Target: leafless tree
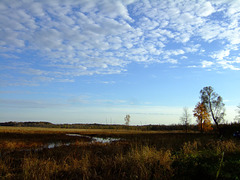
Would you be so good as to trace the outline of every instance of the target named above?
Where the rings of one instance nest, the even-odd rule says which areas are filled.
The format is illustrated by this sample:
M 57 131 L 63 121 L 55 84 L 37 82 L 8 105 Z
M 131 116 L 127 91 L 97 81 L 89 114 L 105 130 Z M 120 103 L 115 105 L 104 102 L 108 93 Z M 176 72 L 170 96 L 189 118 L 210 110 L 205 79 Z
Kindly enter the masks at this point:
M 236 107 L 239 109 L 236 110 L 238 114 L 235 116 L 235 120 L 239 123 L 240 123 L 240 105 Z
M 130 122 L 130 115 L 126 115 L 125 119 L 124 117 L 125 123 L 127 126 L 128 126 Z
M 183 113 L 181 117 L 180 118 L 181 123 L 185 126 L 186 132 L 188 131 L 188 128 L 191 122 L 191 113 L 190 115 L 187 107 L 184 107 L 183 109 Z

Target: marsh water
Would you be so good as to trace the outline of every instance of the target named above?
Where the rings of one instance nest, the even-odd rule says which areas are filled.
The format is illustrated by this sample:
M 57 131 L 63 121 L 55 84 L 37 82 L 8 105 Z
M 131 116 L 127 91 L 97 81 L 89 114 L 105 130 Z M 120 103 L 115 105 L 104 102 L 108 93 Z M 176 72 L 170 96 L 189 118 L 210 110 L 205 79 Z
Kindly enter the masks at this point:
M 91 143 L 97 142 L 102 143 L 110 143 L 112 142 L 122 140 L 119 138 L 105 137 L 106 138 L 98 137 L 94 137 L 85 135 L 75 134 L 65 134 L 68 136 L 74 136 L 79 137 L 90 138 L 91 140 L 90 144 Z
M 94 137 L 86 135 L 74 134 L 65 134 L 68 136 L 72 136 L 82 138 L 88 138 L 90 140 L 89 143 L 109 143 L 117 141 L 118 141 L 122 140 L 120 138 L 104 137 L 105 138 L 99 137 Z M 64 146 L 68 146 L 72 144 L 74 144 L 74 142 L 51 142 L 46 144 L 42 147 L 37 150 L 40 150 L 46 148 L 51 149 L 57 147 Z

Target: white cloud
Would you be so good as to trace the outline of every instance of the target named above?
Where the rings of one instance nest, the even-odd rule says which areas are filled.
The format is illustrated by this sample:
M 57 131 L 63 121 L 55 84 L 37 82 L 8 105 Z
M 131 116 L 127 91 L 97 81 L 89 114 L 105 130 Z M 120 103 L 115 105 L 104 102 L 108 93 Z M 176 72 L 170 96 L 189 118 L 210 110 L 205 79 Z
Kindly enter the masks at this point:
M 205 2 L 200 5 L 197 5 L 197 9 L 196 13 L 198 16 L 202 16 L 205 17 L 211 15 L 214 11 L 215 13 L 215 10 L 211 3 L 208 1 L 209 2 Z
M 113 81 L 103 81 L 100 83 L 107 84 L 115 84 L 117 82 Z
M 210 68 L 214 63 L 213 62 L 204 60 L 204 61 L 201 62 L 203 68 Z
M 58 79 L 57 82 L 63 82 L 72 83 L 76 81 L 73 79 Z
M 122 2 L 118 1 L 115 2 L 103 1 L 105 3 L 102 3 L 102 7 L 100 7 L 102 11 L 102 13 L 110 17 L 111 18 L 115 18 L 119 16 L 121 16 L 125 19 L 129 20 L 133 20 L 129 17 L 128 11 L 126 7 L 126 6 L 123 5 Z
M 184 48 L 186 52 L 190 53 L 188 52 L 193 53 L 194 53 L 198 51 L 200 50 L 198 49 L 202 46 L 199 44 L 194 44 L 196 45 L 191 45 Z
M 57 107 L 66 106 L 63 104 L 57 103 L 53 103 L 49 101 L 32 100 L 16 99 L 0 99 L 0 106 L 6 107 L 17 108 L 48 108 Z
M 219 64 L 225 69 L 238 70 L 240 70 L 240 68 L 239 67 L 235 67 L 235 66 L 231 64 L 232 63 L 224 60 L 223 61 L 219 61 L 218 64 Z
M 240 63 L 240 57 L 236 57 L 234 61 L 232 62 L 236 63 Z
M 211 57 L 218 60 L 223 60 L 224 58 L 229 56 L 230 52 L 229 50 L 224 50 L 220 51 L 212 55 Z
M 239 13 L 240 6 L 240 2 L 238 0 L 235 0 L 228 2 L 230 5 L 230 6 L 228 10 L 228 14 L 231 16 L 237 13 Z
M 139 19 L 139 26 L 141 29 L 148 30 L 153 30 L 154 29 L 159 25 L 158 22 L 154 21 L 155 20 L 150 20 L 150 19 L 146 17 L 143 17 Z
M 24 74 L 37 75 L 42 75 L 50 73 L 49 72 L 37 69 L 29 68 L 28 69 L 24 69 L 20 72 Z
M 198 68 L 198 66 L 194 65 L 190 65 L 186 67 L 190 68 Z
M 240 63 L 239 58 L 235 56 L 231 56 L 231 54 L 232 54 L 237 50 L 239 49 L 234 46 L 228 46 L 229 49 L 222 50 L 217 52 L 213 52 L 215 53 L 211 55 L 212 58 L 216 60 L 216 64 L 220 65 L 220 67 L 222 67 L 224 69 L 236 70 L 240 70 L 240 68 L 238 64 Z
M 185 54 L 185 52 L 181 49 L 178 49 L 174 50 L 168 50 L 164 52 L 164 57 L 162 58 L 167 59 L 171 59 L 172 56 L 177 56 Z M 168 61 L 171 62 L 171 61 L 172 60 Z
M 180 55 L 187 57 L 191 54 L 195 54 L 202 55 L 200 51 L 204 49 L 202 41 L 209 44 L 215 41 L 220 41 L 225 43 L 226 49 L 221 49 L 215 50 L 207 55 L 217 60 L 222 60 L 229 57 L 233 49 L 228 47 L 233 46 L 238 47 L 240 43 L 240 29 L 238 25 L 240 14 L 239 6 L 239 1 L 209 1 L 203 0 L 199 1 L 183 0 L 175 2 L 170 0 L 166 1 L 146 1 L 142 2 L 129 0 L 118 0 L 113 2 L 109 0 L 75 1 L 37 1 L 33 0 L 23 1 L 0 1 L 0 4 L 0 52 L 0 56 L 6 58 L 16 57 L 24 57 L 25 54 L 31 53 L 37 55 L 38 59 L 25 66 L 26 71 L 21 67 L 18 71 L 36 76 L 43 76 L 56 81 L 65 80 L 70 81 L 76 76 L 98 74 L 103 74 L 120 73 L 126 70 L 126 66 L 132 62 L 151 63 L 177 63 Z M 202 68 L 218 65 L 224 68 L 235 69 L 239 69 L 231 60 L 227 59 L 228 62 L 223 66 L 224 62 L 216 63 L 202 61 Z M 25 62 L 31 61 L 29 59 L 21 58 L 20 61 Z M 39 69 L 33 68 L 37 66 Z

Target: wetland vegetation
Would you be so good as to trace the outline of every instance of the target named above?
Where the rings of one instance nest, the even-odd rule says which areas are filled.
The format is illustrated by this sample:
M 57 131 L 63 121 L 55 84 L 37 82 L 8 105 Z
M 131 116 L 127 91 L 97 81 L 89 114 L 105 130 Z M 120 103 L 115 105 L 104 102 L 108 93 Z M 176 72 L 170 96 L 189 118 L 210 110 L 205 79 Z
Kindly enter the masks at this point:
M 159 131 L 116 129 L 76 129 L 54 128 L 24 127 L 8 127 L 0 126 L 0 178 L 3 179 L 239 179 L 240 175 L 240 143 L 239 139 L 234 139 L 230 134 L 221 139 L 214 133 L 200 133 L 197 131 L 190 131 L 188 134 L 183 131 Z M 93 141 L 96 137 L 104 139 L 112 137 L 112 141 L 105 141 L 103 142 Z M 50 148 L 46 145 L 57 143 L 59 144 Z M 239 127 L 239 124 L 235 124 L 229 127 Z

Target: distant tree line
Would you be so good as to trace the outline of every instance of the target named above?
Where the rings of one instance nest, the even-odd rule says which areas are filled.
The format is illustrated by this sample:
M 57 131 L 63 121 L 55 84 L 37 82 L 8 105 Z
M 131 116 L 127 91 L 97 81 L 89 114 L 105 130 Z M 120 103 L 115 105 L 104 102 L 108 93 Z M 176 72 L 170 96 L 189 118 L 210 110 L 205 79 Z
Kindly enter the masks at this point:
M 53 124 L 49 122 L 30 122 L 32 121 L 28 122 L 15 122 L 12 121 L 8 122 L 0 123 L 0 126 L 6 126 L 21 127 L 43 127 L 52 128 L 56 126 L 56 125 Z
M 53 128 L 62 128 L 81 129 L 124 129 L 133 130 L 152 131 L 167 131 L 184 130 L 185 128 L 185 126 L 181 124 L 165 125 L 141 125 L 133 126 L 127 125 L 129 126 L 123 125 L 117 125 L 96 124 L 98 123 L 90 124 L 55 124 L 48 122 L 13 122 L 12 121 L 8 122 L 0 123 L 0 126 L 4 126 L 21 127 L 34 127 Z M 197 126 L 193 125 L 190 125 L 189 130 L 197 130 Z
M 48 122 L 3 122 L 5 123 L 0 123 L 0 126 L 24 127 L 33 127 L 54 128 L 59 128 L 80 129 L 107 129 L 118 130 L 123 129 L 130 130 L 151 131 L 167 131 L 171 132 L 178 131 L 185 131 L 186 129 L 185 125 L 181 124 L 165 125 L 144 125 L 140 126 L 140 125 L 135 126 L 117 125 L 96 124 L 55 124 Z M 237 123 L 225 124 L 220 124 L 219 126 L 225 134 L 228 134 L 232 135 L 233 132 L 239 130 L 240 128 L 240 123 L 235 122 Z M 189 124 L 188 127 L 188 132 L 198 132 L 199 130 L 199 126 L 197 125 Z M 217 129 L 216 125 L 211 125 L 214 131 L 212 132 L 217 131 Z
M 9 122 L 0 123 L 0 126 L 4 126 L 21 127 L 34 127 L 53 128 L 62 128 L 81 129 L 124 129 L 133 130 L 152 131 L 170 131 L 181 130 L 185 130 L 185 126 L 181 124 L 165 125 L 146 125 L 138 126 L 140 125 L 135 126 L 117 125 L 95 124 L 97 123 L 91 124 L 55 124 L 48 122 L 11 122 L 13 121 Z M 197 126 L 195 125 L 190 125 L 189 128 L 189 130 L 197 130 Z

